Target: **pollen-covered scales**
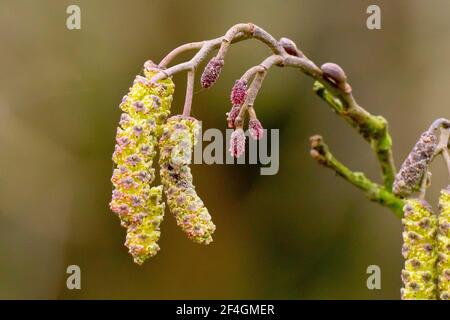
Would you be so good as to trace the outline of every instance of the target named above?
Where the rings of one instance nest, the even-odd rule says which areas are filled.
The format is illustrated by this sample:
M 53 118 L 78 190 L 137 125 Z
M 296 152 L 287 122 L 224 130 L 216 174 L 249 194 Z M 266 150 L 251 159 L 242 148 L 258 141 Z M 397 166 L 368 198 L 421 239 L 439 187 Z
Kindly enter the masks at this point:
M 168 78 L 153 84 L 149 81 L 159 70 L 151 61 L 147 61 L 144 66 L 144 76 L 137 76 L 129 92 L 122 100 L 120 107 L 123 111 L 117 131 L 115 149 L 113 156 L 115 167 L 112 178 L 114 189 L 110 206 L 111 210 L 117 214 L 121 221 L 121 225 L 127 228 L 126 244 L 136 263 L 141 264 L 148 258 L 156 254 L 159 249 L 157 242 L 160 235 L 159 226 L 164 214 L 164 204 L 161 199 L 162 195 L 162 186 L 151 186 L 155 177 L 153 163 L 159 138 L 162 132 L 162 125 L 170 113 L 170 109 L 174 87 L 172 80 Z
M 211 220 L 211 216 L 196 192 L 190 168 L 189 167 L 191 160 L 193 148 L 196 142 L 196 136 L 200 129 L 200 123 L 195 119 L 190 117 L 174 116 L 167 121 L 164 131 L 160 140 L 160 172 L 169 208 L 176 218 L 177 223 L 190 239 L 197 243 L 208 244 L 212 241 L 212 234 L 215 230 L 215 226 Z
M 437 250 L 436 245 L 437 219 L 428 203 L 424 200 L 414 199 L 408 199 L 404 208 L 404 217 L 402 221 L 404 226 L 403 237 L 404 245 L 403 243 L 402 253 L 405 259 L 405 267 L 402 271 L 402 280 L 405 286 L 401 290 L 401 297 L 406 300 L 413 299 L 420 299 L 424 300 L 433 299 L 437 299 L 437 288 L 436 284 L 437 276 L 436 272 Z
M 450 300 L 450 185 L 446 189 L 442 190 L 439 201 L 440 209 L 440 214 L 438 218 L 438 227 L 437 244 L 439 253 L 437 267 L 438 275 L 439 297 L 442 300 Z

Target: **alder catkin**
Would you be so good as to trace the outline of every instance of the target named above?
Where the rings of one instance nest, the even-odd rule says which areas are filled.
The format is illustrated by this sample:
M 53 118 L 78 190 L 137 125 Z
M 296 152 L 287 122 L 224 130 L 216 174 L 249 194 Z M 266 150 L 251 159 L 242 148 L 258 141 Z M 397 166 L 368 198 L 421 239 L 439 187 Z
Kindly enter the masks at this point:
M 419 190 L 420 184 L 426 173 L 428 166 L 432 159 L 437 146 L 437 138 L 431 131 L 425 131 L 420 138 L 407 158 L 402 165 L 395 178 L 393 189 L 394 194 L 402 197 L 406 197 Z
M 442 190 L 439 198 L 440 214 L 438 218 L 438 234 L 437 238 L 438 256 L 437 268 L 438 274 L 438 278 L 439 298 L 442 300 L 450 300 L 450 185 L 446 189 Z
M 405 259 L 405 265 L 401 275 L 404 286 L 401 290 L 401 296 L 403 300 L 417 299 L 422 300 L 437 299 L 437 287 L 436 283 L 437 279 L 436 269 L 437 253 L 436 242 L 437 220 L 430 206 L 425 200 L 413 199 L 408 199 L 404 207 L 404 217 L 402 220 L 404 230 L 402 234 L 403 238 L 403 242 L 402 253 Z
M 164 128 L 164 131 L 160 140 L 160 168 L 161 180 L 163 184 L 169 208 L 176 218 L 177 223 L 190 239 L 197 243 L 208 244 L 212 241 L 212 235 L 216 228 L 206 207 L 195 191 L 192 174 L 189 166 L 191 162 L 193 148 L 196 143 L 196 137 L 200 129 L 200 122 L 193 118 L 186 118 L 179 115 L 169 118 Z
M 245 80 L 239 79 L 240 80 L 236 80 L 234 85 L 231 91 L 230 98 L 231 103 L 233 106 L 236 105 L 241 106 L 244 102 L 247 95 L 247 83 Z
M 244 132 L 242 128 L 238 128 L 232 132 L 230 139 L 230 144 L 229 151 L 231 155 L 232 156 L 238 158 L 245 153 L 246 137 Z
M 205 68 L 201 76 L 201 84 L 203 88 L 208 88 L 212 86 L 217 80 L 219 76 L 224 65 L 224 60 L 213 57 L 208 63 Z
M 249 131 L 250 135 L 253 139 L 258 140 L 262 139 L 262 138 L 264 134 L 264 130 L 261 123 L 258 119 L 254 118 L 256 119 L 250 119 L 249 122 Z
M 170 113 L 170 109 L 174 87 L 172 80 L 168 78 L 153 84 L 149 80 L 160 70 L 149 60 L 144 66 L 144 76 L 137 76 L 129 92 L 122 100 L 120 107 L 123 111 L 116 134 L 116 144 L 112 159 L 115 165 L 111 179 L 114 187 L 110 204 L 111 210 L 117 214 L 121 221 L 121 225 L 127 228 L 127 237 L 125 243 L 137 264 L 142 264 L 147 258 L 156 254 L 159 248 L 156 242 L 160 235 L 159 226 L 164 214 L 164 204 L 161 200 L 162 192 L 162 186 L 151 186 L 155 177 L 155 172 L 153 165 L 158 139 L 162 132 L 162 125 Z

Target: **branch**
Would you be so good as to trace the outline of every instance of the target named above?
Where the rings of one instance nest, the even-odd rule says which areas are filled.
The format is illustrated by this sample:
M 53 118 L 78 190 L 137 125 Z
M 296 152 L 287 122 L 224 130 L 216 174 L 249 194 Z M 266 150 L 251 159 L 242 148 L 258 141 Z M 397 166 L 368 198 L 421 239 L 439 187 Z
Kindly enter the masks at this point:
M 358 105 L 350 95 L 341 94 L 337 96 L 333 94 L 326 88 L 322 82 L 316 81 L 313 88 L 314 92 L 320 97 L 340 116 L 360 133 L 366 141 L 370 143 L 371 147 L 375 153 L 380 164 L 384 182 L 384 187 L 391 192 L 396 171 L 392 151 L 392 141 L 388 131 L 387 121 L 382 116 L 374 116 Z
M 183 71 L 194 71 L 210 52 L 218 48 L 220 48 L 215 58 L 219 61 L 223 61 L 231 43 L 251 38 L 258 39 L 269 47 L 274 54 L 265 60 L 271 62 L 271 65 L 295 67 L 315 80 L 314 91 L 332 107 L 334 111 L 359 132 L 370 145 L 376 156 L 381 168 L 385 190 L 391 191 L 396 171 L 393 159 L 391 138 L 388 132 L 387 120 L 380 116 L 374 116 L 358 105 L 353 96 L 351 87 L 348 83 L 344 72 L 337 64 L 327 63 L 319 67 L 299 50 L 293 41 L 287 38 L 282 38 L 278 41 L 266 31 L 259 27 L 250 23 L 236 24 L 222 37 L 211 40 L 183 45 L 177 48 L 167 55 L 160 63 L 160 67 L 165 68 L 172 59 L 182 52 L 195 49 L 199 50 L 191 60 L 179 64 L 163 70 L 153 77 L 151 81 L 155 82 Z M 252 106 L 268 68 L 262 64 L 249 69 L 242 78 L 248 79 L 252 77 L 260 83 L 252 83 L 253 89 L 249 88 L 247 105 L 243 105 L 240 116 L 243 116 L 248 106 Z
M 196 71 L 192 70 L 188 72 L 187 81 L 186 91 L 185 102 L 183 110 L 183 116 L 185 117 L 189 117 L 190 115 L 192 103 L 194 86 L 195 74 L 195 72 Z
M 401 218 L 403 214 L 404 201 L 401 199 L 395 196 L 389 191 L 382 186 L 373 182 L 360 172 L 353 172 L 335 158 L 329 150 L 328 146 L 324 143 L 322 137 L 318 135 L 310 137 L 311 154 L 312 158 L 322 165 L 335 171 L 340 176 L 364 192 L 369 199 L 385 206 L 391 209 L 395 213 L 397 217 Z
M 164 58 L 162 60 L 159 65 L 162 68 L 166 68 L 169 63 L 178 55 L 184 52 L 191 50 L 200 49 L 191 60 L 174 66 L 162 71 L 153 77 L 151 81 L 153 83 L 180 72 L 194 69 L 195 70 L 198 66 L 206 57 L 210 52 L 220 47 L 218 55 L 223 59 L 228 49 L 230 44 L 236 42 L 252 38 L 259 40 L 265 44 L 276 54 L 281 54 L 285 52 L 282 46 L 271 35 L 261 28 L 250 23 L 245 24 L 238 24 L 229 29 L 226 34 L 222 37 L 206 41 L 192 43 L 183 45 L 173 50 Z

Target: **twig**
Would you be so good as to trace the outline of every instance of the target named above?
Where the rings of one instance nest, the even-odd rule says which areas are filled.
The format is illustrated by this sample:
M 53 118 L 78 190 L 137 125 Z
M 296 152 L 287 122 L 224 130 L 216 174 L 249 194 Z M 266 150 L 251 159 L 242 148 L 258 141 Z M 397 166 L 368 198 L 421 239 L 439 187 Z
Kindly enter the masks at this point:
M 216 58 L 223 60 L 232 42 L 236 37 L 240 33 L 246 34 L 265 43 L 275 54 L 282 54 L 285 52 L 283 48 L 277 40 L 267 32 L 261 28 L 251 23 L 244 23 L 235 25 L 228 30 L 222 40 L 220 48 L 216 56 Z
M 448 148 L 448 146 L 450 139 L 450 131 L 449 124 L 450 124 L 448 120 L 443 118 L 435 121 L 432 125 L 429 130 L 435 130 L 442 126 L 438 145 L 436 148 L 433 159 L 439 155 L 442 155 L 446 165 L 449 175 L 450 177 L 450 156 Z
M 338 67 L 340 73 L 336 79 L 329 74 L 320 68 L 300 51 L 292 40 L 283 37 L 278 41 L 266 31 L 259 27 L 250 23 L 236 25 L 229 29 L 223 37 L 201 42 L 196 42 L 178 47 L 166 56 L 160 63 L 160 67 L 164 68 L 180 53 L 190 50 L 198 49 L 197 53 L 190 60 L 165 69 L 155 75 L 151 81 L 155 82 L 180 72 L 195 70 L 211 51 L 219 48 L 216 58 L 223 60 L 229 48 L 231 43 L 251 38 L 258 39 L 269 47 L 273 53 L 266 61 L 270 65 L 294 67 L 316 80 L 313 88 L 317 95 L 330 105 L 334 111 L 356 129 L 371 146 L 381 167 L 384 185 L 384 192 L 391 192 L 396 171 L 393 159 L 391 138 L 388 132 L 387 120 L 380 116 L 374 116 L 357 104 L 352 94 L 351 86 L 347 83 L 345 73 Z M 248 106 L 252 106 L 268 68 L 263 63 L 248 70 L 241 79 L 248 80 L 254 77 L 245 102 L 241 109 L 237 122 L 241 123 Z
M 366 196 L 372 201 L 379 203 L 391 209 L 398 217 L 402 217 L 403 211 L 404 201 L 385 189 L 384 187 L 373 182 L 360 172 L 353 172 L 335 158 L 329 150 L 328 146 L 324 143 L 322 137 L 318 135 L 310 137 L 311 155 L 318 163 L 335 171 L 340 176 L 361 190 L 365 192 Z
M 449 151 L 447 148 L 443 150 L 443 157 L 446 164 L 447 170 L 450 177 L 450 156 Z
M 254 102 L 261 87 L 264 79 L 267 74 L 269 68 L 274 65 L 281 65 L 284 60 L 282 56 L 278 55 L 272 55 L 267 58 L 260 64 L 251 68 L 245 72 L 241 79 L 247 81 L 253 76 L 254 76 L 253 80 L 247 92 L 246 98 L 235 121 L 235 127 L 242 127 L 242 124 L 245 112 L 249 107 L 253 107 Z
M 210 52 L 220 47 L 219 53 L 222 58 L 224 57 L 230 44 L 250 38 L 254 38 L 261 41 L 265 44 L 276 54 L 281 54 L 285 53 L 283 47 L 271 35 L 261 28 L 250 23 L 246 24 L 238 24 L 229 29 L 225 35 L 225 36 L 206 41 L 192 43 L 183 45 L 171 51 L 166 57 L 162 59 L 159 65 L 162 68 L 166 68 L 169 63 L 178 55 L 184 52 L 191 50 L 199 49 L 196 55 L 189 61 L 179 64 L 162 71 L 153 77 L 151 82 L 155 83 L 159 80 L 169 77 L 177 73 L 197 68 L 199 64 L 203 61 Z
M 316 81 L 313 88 L 314 92 L 332 107 L 335 112 L 344 119 L 362 135 L 366 141 L 370 143 L 371 147 L 375 153 L 380 164 L 384 181 L 384 185 L 387 190 L 391 191 L 396 171 L 392 151 L 392 141 L 388 131 L 387 121 L 382 116 L 374 116 L 358 105 L 351 96 L 341 94 L 337 96 L 331 93 L 322 82 Z
M 194 86 L 195 75 L 195 71 L 191 69 L 188 73 L 187 78 L 186 94 L 185 98 L 185 102 L 183 110 L 183 116 L 185 117 L 189 117 L 190 115 L 192 103 Z

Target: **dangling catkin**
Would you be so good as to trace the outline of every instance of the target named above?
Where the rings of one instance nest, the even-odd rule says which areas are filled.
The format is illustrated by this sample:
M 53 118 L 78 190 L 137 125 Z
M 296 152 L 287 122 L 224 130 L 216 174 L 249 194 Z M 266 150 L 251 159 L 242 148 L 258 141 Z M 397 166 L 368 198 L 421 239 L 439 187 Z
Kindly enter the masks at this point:
M 403 243 L 402 253 L 405 259 L 405 267 L 402 271 L 402 280 L 405 286 L 401 290 L 401 296 L 403 300 L 417 299 L 424 300 L 433 299 L 437 299 L 437 288 L 436 283 L 437 277 L 436 272 L 437 250 L 436 245 L 437 219 L 428 203 L 424 200 L 414 199 L 408 199 L 404 207 L 404 217 L 402 221 L 404 227 L 403 236 L 404 245 Z
M 162 132 L 162 125 L 170 113 L 174 85 L 170 77 L 151 85 L 150 80 L 159 70 L 151 61 L 147 61 L 144 66 L 144 76 L 137 76 L 129 92 L 123 99 L 120 107 L 123 111 L 117 131 L 115 149 L 113 156 L 115 167 L 112 178 L 114 188 L 110 205 L 111 210 L 119 216 L 122 226 L 127 228 L 127 235 L 125 244 L 137 264 L 142 264 L 147 258 L 155 255 L 160 248 L 157 244 L 160 234 L 159 227 L 164 215 L 164 204 L 161 200 L 162 192 L 162 186 L 151 186 L 155 177 L 153 165 L 158 140 Z
M 160 168 L 161 180 L 163 184 L 169 208 L 176 218 L 177 223 L 190 239 L 197 243 L 208 244 L 212 241 L 212 234 L 215 230 L 215 225 L 212 223 L 210 214 L 197 194 L 194 187 L 192 175 L 189 166 L 191 162 L 193 148 L 196 143 L 196 136 L 200 129 L 200 124 L 195 118 L 185 118 L 179 115 L 169 118 L 164 128 L 164 131 L 160 140 Z
M 450 185 L 447 188 L 441 191 L 439 202 L 440 210 L 440 214 L 438 218 L 438 228 L 437 245 L 439 254 L 438 255 L 437 272 L 438 270 L 438 278 L 439 298 L 442 300 L 450 300 Z

